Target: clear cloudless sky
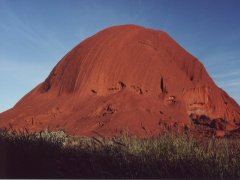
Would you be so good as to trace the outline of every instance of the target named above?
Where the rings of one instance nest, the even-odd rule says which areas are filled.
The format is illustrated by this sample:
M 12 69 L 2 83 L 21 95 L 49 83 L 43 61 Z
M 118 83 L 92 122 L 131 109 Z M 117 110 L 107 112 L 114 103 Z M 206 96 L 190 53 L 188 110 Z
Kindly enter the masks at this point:
M 240 0 L 0 0 L 0 112 L 10 108 L 23 96 L 46 78 L 56 63 L 70 50 L 81 41 L 102 29 L 110 26 L 124 24 L 135 24 L 151 28 L 165 31 L 177 41 L 182 46 L 201 61 L 217 84 L 226 91 L 240 104 Z

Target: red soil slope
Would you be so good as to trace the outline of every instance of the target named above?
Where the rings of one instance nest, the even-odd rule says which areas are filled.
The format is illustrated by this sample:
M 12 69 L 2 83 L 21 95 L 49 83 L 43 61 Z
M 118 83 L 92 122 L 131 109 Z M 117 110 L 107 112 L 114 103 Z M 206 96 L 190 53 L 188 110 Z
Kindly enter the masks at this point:
M 165 127 L 181 127 L 190 128 L 198 124 L 204 126 L 223 132 L 230 131 L 239 127 L 240 123 L 240 106 L 222 90 L 216 86 L 201 63 L 173 40 L 167 33 L 132 25 L 125 25 L 108 28 L 83 41 L 67 54 L 54 68 L 46 80 L 31 91 L 16 104 L 14 108 L 0 114 L 0 127 L 12 127 L 18 129 L 26 128 L 35 131 L 48 128 L 51 130 L 64 129 L 68 134 L 91 135 L 96 132 L 106 136 L 118 134 L 123 131 L 127 131 L 131 134 L 141 136 L 149 136 L 158 134 Z

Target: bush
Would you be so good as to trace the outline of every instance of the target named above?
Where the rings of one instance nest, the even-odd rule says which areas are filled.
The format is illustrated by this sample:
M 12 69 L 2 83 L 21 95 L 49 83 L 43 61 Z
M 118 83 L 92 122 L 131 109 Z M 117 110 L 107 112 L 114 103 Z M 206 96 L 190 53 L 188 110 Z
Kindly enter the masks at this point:
M 228 177 L 235 178 L 240 178 L 240 144 L 239 140 L 225 139 L 209 139 L 205 138 L 199 139 L 195 139 L 186 135 L 178 135 L 166 134 L 157 138 L 145 139 L 141 139 L 125 136 L 112 138 L 94 137 L 77 137 L 67 136 L 63 131 L 53 132 L 44 131 L 39 133 L 21 133 L 4 131 L 0 131 L 0 177 L 3 178 L 177 178 L 224 178 Z

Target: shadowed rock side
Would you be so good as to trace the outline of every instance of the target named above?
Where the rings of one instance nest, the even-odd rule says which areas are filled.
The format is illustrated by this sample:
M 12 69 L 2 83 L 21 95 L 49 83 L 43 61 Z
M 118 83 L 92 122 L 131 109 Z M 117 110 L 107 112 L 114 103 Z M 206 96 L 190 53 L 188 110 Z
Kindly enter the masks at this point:
M 240 122 L 240 109 L 238 104 L 222 90 L 217 87 L 206 71 L 203 65 L 194 57 L 187 52 L 166 33 L 133 25 L 125 25 L 108 28 L 83 41 L 67 54 L 63 58 L 54 68 L 46 80 L 31 91 L 16 104 L 14 108 L 0 114 L 0 127 L 8 127 L 20 129 L 41 130 L 47 128 L 51 130 L 64 129 L 68 134 L 87 135 L 99 134 L 110 136 L 126 131 L 136 136 L 151 136 L 157 134 L 167 127 L 183 127 L 188 129 L 197 125 L 207 126 L 223 133 L 239 128 Z

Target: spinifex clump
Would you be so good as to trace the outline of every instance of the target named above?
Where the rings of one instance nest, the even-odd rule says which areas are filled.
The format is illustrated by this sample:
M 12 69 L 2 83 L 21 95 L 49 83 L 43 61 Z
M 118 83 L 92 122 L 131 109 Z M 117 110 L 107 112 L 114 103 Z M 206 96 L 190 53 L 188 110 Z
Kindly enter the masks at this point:
M 65 135 L 62 131 L 56 132 L 45 131 L 40 133 L 31 133 L 33 134 L 1 131 L 0 136 L 0 177 L 3 178 L 172 178 L 177 177 L 188 178 L 192 178 L 196 177 L 201 178 L 222 178 L 226 177 L 231 178 L 240 178 L 240 141 L 237 139 L 217 139 L 213 138 L 197 139 L 184 135 L 178 135 L 166 134 L 156 138 L 148 139 L 141 139 L 125 136 L 110 138 L 73 137 Z

